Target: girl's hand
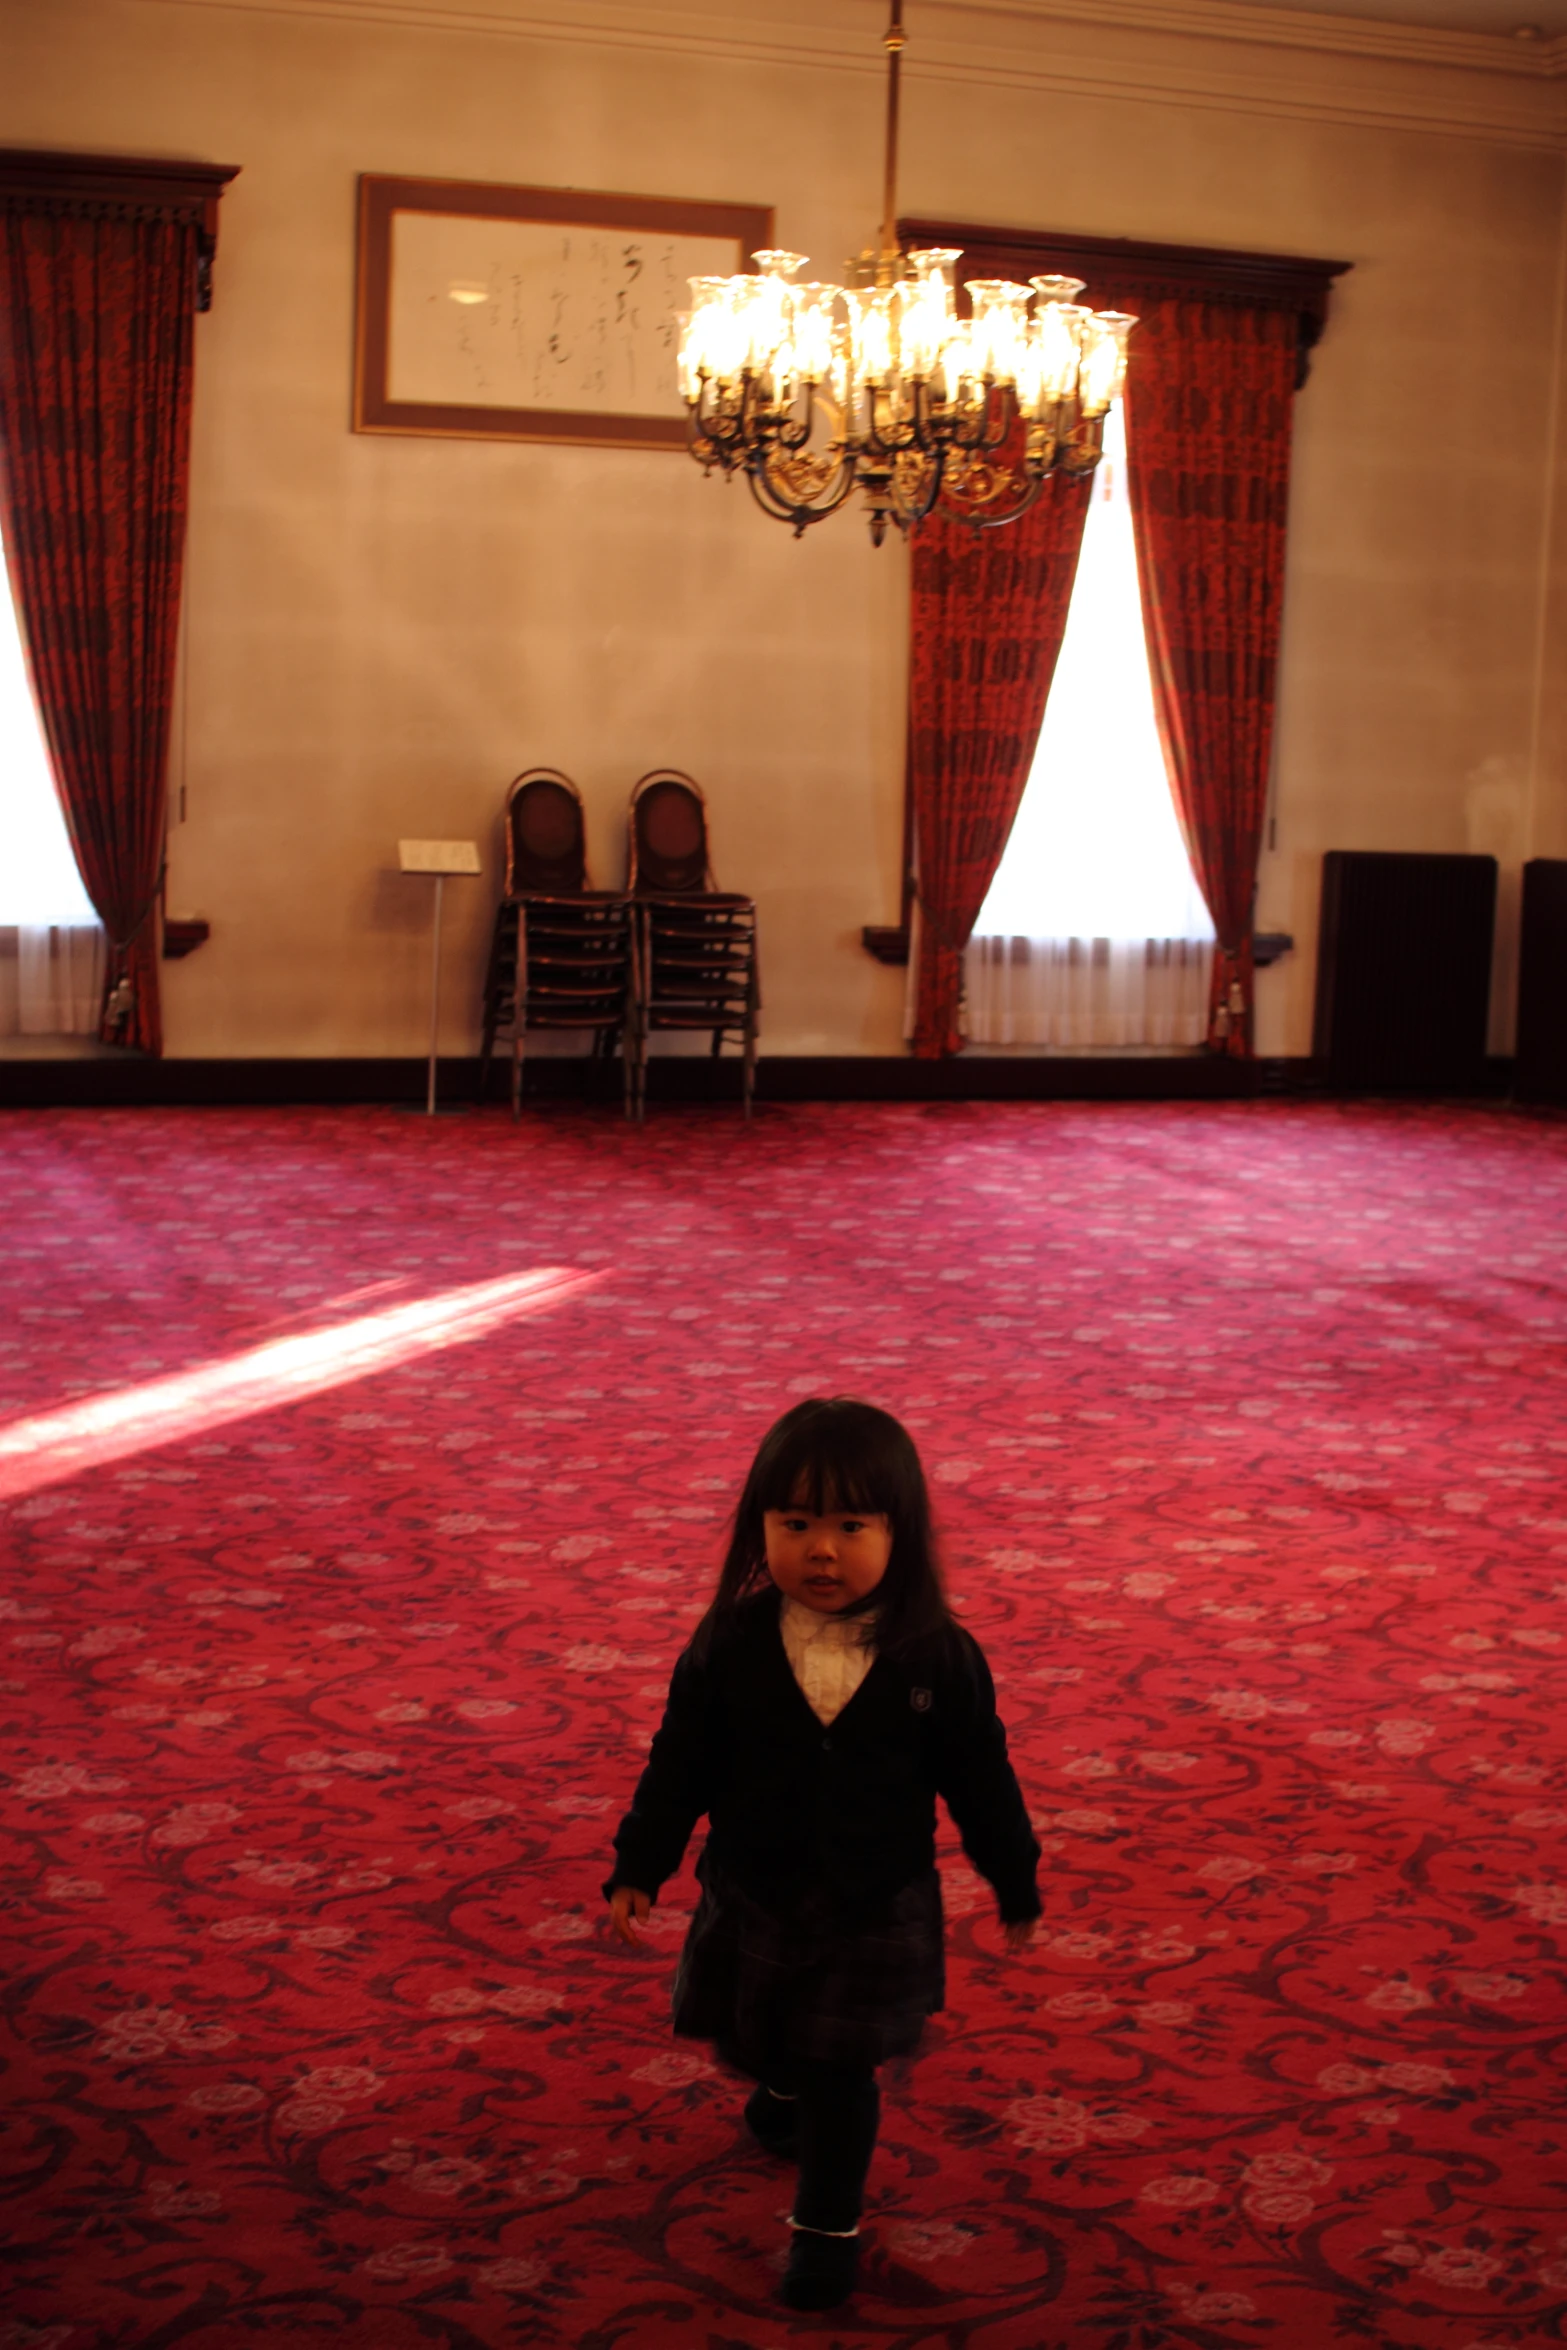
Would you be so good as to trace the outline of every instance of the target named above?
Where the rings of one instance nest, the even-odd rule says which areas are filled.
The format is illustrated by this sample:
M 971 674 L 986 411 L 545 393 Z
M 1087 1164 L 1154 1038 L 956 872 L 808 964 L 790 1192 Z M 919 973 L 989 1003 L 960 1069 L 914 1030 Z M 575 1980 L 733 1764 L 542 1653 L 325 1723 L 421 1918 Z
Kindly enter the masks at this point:
M 1038 1923 L 1036 1917 L 1024 1920 L 1008 1922 L 1003 1925 L 1004 1942 L 1009 1950 L 1014 1951 L 1027 1947 L 1034 1939 Z
M 619 1939 L 631 1946 L 642 1946 L 646 1940 L 637 1928 L 648 1919 L 652 1903 L 649 1894 L 630 1886 L 620 1885 L 609 1896 L 612 1930 Z

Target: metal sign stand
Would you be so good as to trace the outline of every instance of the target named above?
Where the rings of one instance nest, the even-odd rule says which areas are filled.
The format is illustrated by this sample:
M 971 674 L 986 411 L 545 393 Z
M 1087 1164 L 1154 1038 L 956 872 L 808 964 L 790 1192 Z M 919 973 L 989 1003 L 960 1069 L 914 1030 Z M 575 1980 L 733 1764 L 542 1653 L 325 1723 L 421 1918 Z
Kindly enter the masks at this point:
M 477 876 L 481 870 L 477 843 L 462 841 L 399 840 L 399 866 L 404 873 L 423 874 L 434 879 L 431 981 L 431 1023 L 425 1115 L 436 1115 L 438 1053 L 441 927 L 444 879 L 450 876 Z

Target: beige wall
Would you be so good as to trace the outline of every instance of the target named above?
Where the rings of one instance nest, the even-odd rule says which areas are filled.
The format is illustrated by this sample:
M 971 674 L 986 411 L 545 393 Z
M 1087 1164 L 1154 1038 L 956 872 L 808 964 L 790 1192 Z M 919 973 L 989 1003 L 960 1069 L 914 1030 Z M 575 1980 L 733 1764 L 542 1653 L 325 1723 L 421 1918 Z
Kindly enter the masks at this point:
M 170 843 L 170 911 L 209 917 L 212 943 L 165 975 L 174 1054 L 379 1054 L 421 1050 L 427 999 L 427 901 L 389 868 L 400 833 L 478 835 L 490 853 L 504 784 L 525 763 L 563 766 L 588 798 L 596 879 L 619 879 L 625 795 L 648 765 L 686 766 L 708 788 L 719 879 L 760 899 L 770 1051 L 862 1053 L 899 1049 L 902 979 L 865 958 L 857 932 L 896 911 L 908 563 L 844 517 L 800 543 L 681 456 L 362 436 L 348 431 L 354 179 L 364 169 L 772 202 L 780 235 L 828 271 L 869 236 L 877 209 L 881 94 L 875 0 L 828 6 L 773 40 L 761 5 L 709 20 L 555 0 L 541 32 L 501 0 L 487 17 L 344 0 L 330 14 L 302 0 L 0 0 L 0 141 L 207 157 L 244 166 L 224 202 L 215 309 L 200 325 L 183 719 L 174 769 L 188 808 Z M 1563 203 L 1553 86 L 1422 54 L 1352 57 L 1190 38 L 1122 22 L 1103 37 L 1044 17 L 916 0 L 902 193 L 907 211 L 1330 256 L 1352 261 L 1299 411 L 1276 789 L 1277 842 L 1261 872 L 1261 924 L 1295 931 L 1298 951 L 1260 981 L 1259 1044 L 1268 1053 L 1309 1049 L 1317 873 L 1326 847 L 1486 847 L 1515 867 L 1531 845 L 1565 847 L 1567 524 L 1545 533 L 1556 385 L 1554 293 Z M 495 885 L 452 886 L 445 1048 L 469 1048 Z M 1460 385 L 1452 300 L 1507 328 L 1506 371 Z M 1547 553 L 1560 590 L 1541 620 Z

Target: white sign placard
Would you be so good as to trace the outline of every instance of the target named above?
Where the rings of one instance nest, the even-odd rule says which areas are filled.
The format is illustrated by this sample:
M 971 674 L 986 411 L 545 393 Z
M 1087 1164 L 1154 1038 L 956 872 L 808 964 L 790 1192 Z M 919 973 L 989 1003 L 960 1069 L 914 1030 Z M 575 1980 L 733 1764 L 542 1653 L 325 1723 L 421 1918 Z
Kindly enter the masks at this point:
M 478 846 L 472 841 L 403 839 L 398 842 L 400 868 L 403 872 L 442 876 L 479 875 L 481 868 Z

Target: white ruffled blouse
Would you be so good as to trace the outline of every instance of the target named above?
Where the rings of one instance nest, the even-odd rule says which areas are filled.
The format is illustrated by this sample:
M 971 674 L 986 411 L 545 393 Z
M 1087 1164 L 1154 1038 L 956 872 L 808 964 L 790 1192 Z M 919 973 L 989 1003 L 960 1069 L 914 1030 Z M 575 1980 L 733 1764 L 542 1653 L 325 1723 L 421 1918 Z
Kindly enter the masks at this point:
M 814 1610 L 786 1597 L 779 1616 L 784 1648 L 794 1677 L 816 1716 L 825 1725 L 830 1724 L 858 1690 L 874 1659 L 874 1642 L 864 1639 L 875 1620 L 860 1614 L 846 1618 Z

